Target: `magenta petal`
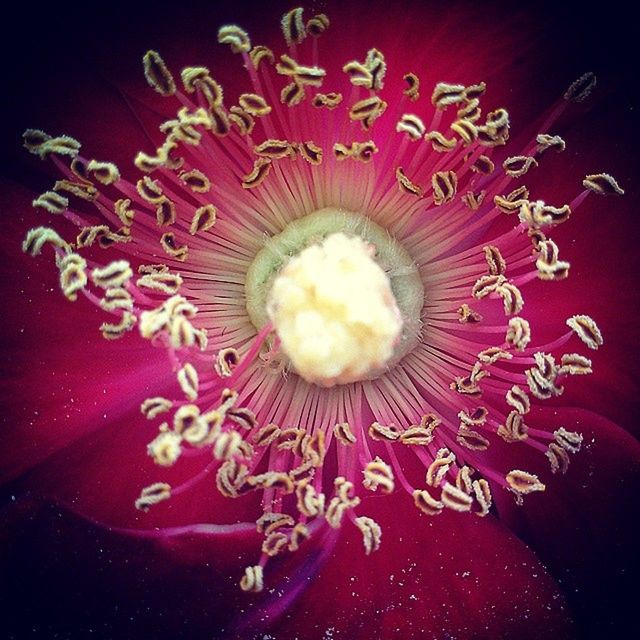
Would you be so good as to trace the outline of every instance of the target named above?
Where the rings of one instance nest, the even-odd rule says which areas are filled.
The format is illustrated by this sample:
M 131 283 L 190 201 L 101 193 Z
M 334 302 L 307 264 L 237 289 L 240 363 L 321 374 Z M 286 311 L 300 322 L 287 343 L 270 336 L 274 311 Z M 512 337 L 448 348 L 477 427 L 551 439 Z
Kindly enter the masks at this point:
M 108 531 L 68 512 L 26 501 L 4 511 L 0 574 L 13 613 L 4 628 L 16 637 L 273 638 L 405 637 L 506 638 L 570 637 L 573 631 L 559 586 L 565 588 L 582 635 L 609 635 L 633 620 L 626 596 L 632 592 L 638 474 L 638 444 L 590 414 L 562 412 L 563 425 L 597 438 L 573 463 L 568 476 L 549 483 L 545 496 L 531 496 L 519 511 L 496 495 L 500 513 L 532 547 L 532 552 L 494 520 L 447 513 L 432 520 L 418 513 L 406 496 L 366 500 L 358 513 L 375 517 L 384 527 L 381 551 L 364 557 L 359 532 L 347 522 L 339 535 L 325 527 L 296 555 L 277 559 L 267 567 L 264 594 L 242 594 L 236 586 L 244 566 L 255 563 L 260 537 L 243 522 L 255 520 L 257 496 L 222 501 L 208 476 L 192 490 L 143 515 L 131 507 L 142 486 L 158 479 L 158 469 L 145 453 L 151 427 L 139 415 L 140 400 L 173 381 L 163 352 L 144 348 L 133 338 L 124 346 L 102 343 L 96 313 L 85 305 L 68 305 L 48 290 L 57 287 L 55 273 L 21 257 L 18 247 L 25 227 L 42 223 L 37 214 L 13 215 L 28 208 L 33 194 L 11 188 L 3 198 L 3 292 L 21 292 L 7 319 L 2 401 L 6 426 L 0 458 L 3 479 L 11 480 L 7 493 L 42 490 L 86 516 L 121 529 Z M 492 102 L 507 100 L 515 121 L 526 121 L 548 101 L 538 82 L 547 75 L 554 99 L 570 77 L 585 70 L 586 61 L 572 59 L 574 41 L 586 40 L 593 51 L 619 51 L 623 40 L 608 15 L 565 15 L 566 7 L 515 8 L 504 3 L 450 3 L 445 11 L 433 3 L 406 2 L 390 10 L 387 2 L 331 4 L 326 8 L 344 36 L 331 46 L 331 71 L 375 45 L 386 51 L 395 71 L 387 86 L 399 89 L 402 71 L 423 72 L 425 87 L 441 80 L 490 81 Z M 147 47 L 159 47 L 172 67 L 210 63 L 219 13 L 248 27 L 267 21 L 262 7 L 165 7 L 161 4 L 113 16 L 114 5 L 100 7 L 109 17 L 86 20 L 86 9 L 68 21 L 68 45 L 55 25 L 11 51 L 13 77 L 7 84 L 9 93 L 17 85 L 15 140 L 24 126 L 42 126 L 81 137 L 88 149 L 105 154 L 129 170 L 132 151 L 149 145 L 145 131 L 157 126 L 156 106 L 141 110 L 138 124 L 125 99 L 137 104 L 143 83 L 134 62 Z M 579 392 L 573 384 L 562 399 L 600 410 L 634 429 L 637 406 L 637 333 L 633 320 L 637 315 L 635 235 L 621 232 L 620 221 L 636 212 L 631 199 L 602 214 L 592 197 L 559 235 L 574 270 L 588 285 L 575 287 L 573 279 L 557 285 L 551 315 L 545 298 L 525 308 L 532 320 L 566 317 L 597 300 L 606 347 L 594 359 L 596 373 Z M 610 140 L 612 116 L 617 123 L 621 105 L 610 97 L 579 126 L 584 133 L 566 155 L 584 152 L 585 147 L 604 148 L 602 155 L 591 152 L 589 170 L 601 170 L 601 158 L 627 189 L 636 172 L 623 153 L 634 151 L 630 139 Z M 584 173 L 581 161 L 555 173 L 550 185 L 531 175 L 530 187 L 544 187 L 544 198 L 564 198 L 564 185 L 578 185 Z M 10 175 L 40 172 L 38 188 L 48 188 L 50 173 L 34 158 L 10 162 Z M 174 526 L 199 522 L 229 522 L 237 531 L 223 535 L 208 523 L 204 533 L 171 535 Z M 203 465 L 194 457 L 167 471 L 173 485 L 195 476 Z M 214 71 L 234 100 L 236 66 Z M 88 320 L 95 337 L 77 342 L 77 327 Z M 36 52 L 25 72 L 18 60 L 31 49 Z M 592 233 L 592 242 L 569 242 L 586 229 Z M 119 81 L 119 89 L 103 84 L 101 74 Z M 16 287 L 13 276 L 17 259 L 23 271 Z M 623 157 L 619 167 L 608 161 L 613 154 Z M 291 8 L 279 2 L 273 13 Z M 542 559 L 558 582 L 542 568 Z

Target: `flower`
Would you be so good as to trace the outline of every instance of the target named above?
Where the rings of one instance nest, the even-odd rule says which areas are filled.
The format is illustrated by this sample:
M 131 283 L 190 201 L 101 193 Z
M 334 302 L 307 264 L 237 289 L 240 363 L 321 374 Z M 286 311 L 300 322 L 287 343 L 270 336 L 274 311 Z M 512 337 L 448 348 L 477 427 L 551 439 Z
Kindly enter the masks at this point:
M 436 538 L 419 529 L 425 520 L 405 499 L 399 529 L 387 502 L 364 497 L 394 490 L 396 484 L 408 489 L 418 508 L 451 523 L 445 530 L 450 540 L 475 526 L 442 511 L 475 511 L 484 515 L 493 496 L 506 518 L 513 510 L 496 486 L 513 490 L 517 495 L 545 489 L 538 462 L 522 450 L 538 449 L 538 458 L 564 471 L 568 452 L 579 449 L 578 420 L 568 412 L 550 429 L 544 412 L 529 414 L 527 396 L 560 396 L 564 378 L 592 367 L 581 353 L 561 361 L 558 350 L 571 339 L 580 344 L 568 329 L 560 338 L 544 332 L 557 319 L 563 305 L 534 304 L 530 313 L 521 308 L 520 287 L 529 303 L 544 298 L 529 282 L 539 276 L 561 280 L 568 269 L 554 245 L 539 235 L 538 227 L 567 218 L 569 209 L 532 200 L 524 191 L 509 197 L 495 178 L 481 177 L 486 197 L 507 196 L 497 202 L 522 217 L 515 226 L 491 206 L 475 208 L 481 191 L 461 199 L 473 163 L 482 177 L 498 154 L 505 172 L 528 177 L 549 159 L 542 146 L 563 147 L 553 136 L 536 141 L 513 154 L 499 156 L 501 144 L 509 135 L 506 111 L 493 110 L 487 125 L 474 125 L 474 102 L 484 89 L 481 85 L 437 85 L 433 101 L 436 103 L 434 126 L 453 109 L 473 110 L 451 127 L 458 146 L 448 153 L 449 138 L 430 135 L 420 148 L 426 118 L 401 110 L 391 120 L 391 73 L 383 77 L 384 58 L 372 48 L 354 58 L 341 82 L 351 92 L 352 139 L 336 138 L 341 120 L 319 99 L 319 107 L 307 107 L 321 74 L 318 65 L 280 58 L 280 75 L 290 76 L 281 98 L 287 104 L 308 93 L 303 104 L 286 108 L 254 88 L 254 92 L 238 87 L 238 129 L 252 125 L 247 113 L 264 126 L 264 141 L 245 150 L 229 142 L 237 133 L 201 142 L 202 127 L 226 127 L 214 84 L 199 67 L 181 77 L 210 111 L 192 105 L 163 127 L 169 143 L 158 143 L 157 160 L 166 162 L 165 152 L 192 154 L 181 184 L 162 171 L 164 179 L 155 182 L 154 172 L 135 188 L 119 177 L 130 172 L 105 162 L 78 162 L 73 140 L 28 133 L 27 144 L 39 154 L 71 150 L 83 196 L 94 196 L 83 176 L 87 170 L 100 188 L 102 181 L 122 189 L 124 198 L 99 201 L 124 228 L 115 232 L 77 218 L 82 236 L 75 243 L 90 246 L 81 257 L 48 231 L 29 235 L 24 248 L 34 252 L 41 240 L 51 238 L 56 244 L 62 288 L 70 300 L 89 289 L 89 297 L 103 309 L 118 310 L 118 321 L 102 323 L 102 331 L 108 339 L 138 328 L 143 337 L 169 346 L 173 372 L 158 355 L 139 339 L 124 335 L 123 344 L 93 351 L 117 371 L 118 409 L 127 400 L 141 404 L 145 417 L 170 416 L 155 433 L 116 416 L 117 430 L 98 434 L 99 447 L 66 452 L 61 463 L 79 468 L 77 479 L 50 464 L 51 483 L 67 501 L 81 483 L 94 489 L 77 497 L 77 509 L 128 530 L 160 526 L 160 540 L 172 539 L 185 531 L 174 527 L 210 518 L 213 507 L 217 523 L 253 522 L 262 493 L 266 495 L 266 513 L 301 514 L 314 524 L 270 516 L 260 522 L 264 557 L 246 561 L 244 575 L 235 561 L 233 581 L 254 592 L 271 576 L 274 586 L 290 580 L 280 605 L 268 597 L 263 607 L 243 619 L 236 617 L 231 628 L 253 634 L 265 612 L 280 625 L 277 615 L 286 603 L 294 610 L 306 578 L 323 566 L 338 537 L 333 530 L 351 515 L 369 557 L 336 551 L 337 560 L 350 561 L 354 575 L 366 559 L 367 567 L 380 567 L 379 556 L 389 540 L 416 529 L 413 550 L 426 588 L 435 589 L 421 550 Z M 331 363 L 362 337 L 361 321 L 342 321 L 363 309 L 349 304 L 370 279 L 347 281 L 347 272 L 333 277 L 329 294 L 345 286 L 339 311 L 325 318 L 309 303 L 325 279 L 312 279 L 336 268 L 334 246 L 360 236 L 368 242 L 347 247 L 357 259 L 350 271 L 383 265 L 389 281 L 366 295 L 388 329 L 380 344 L 368 329 L 364 340 L 372 355 L 364 363 L 348 359 L 338 371 L 328 371 L 314 351 L 306 360 L 300 358 L 309 341 L 306 322 L 297 334 L 295 314 L 286 291 L 304 291 L 302 312 L 315 321 Z M 208 534 L 218 556 L 240 547 L 244 558 L 249 554 L 237 537 L 251 537 L 244 526 L 191 530 Z M 312 606 L 314 586 L 301 597 L 315 620 L 337 625 L 363 624 L 347 618 L 348 602 Z M 569 328 L 591 348 L 602 342 L 597 324 L 568 303 Z M 163 93 L 173 92 L 164 64 L 155 53 L 145 57 L 148 81 Z M 298 255 L 317 237 L 328 237 L 307 265 L 290 274 L 282 256 Z M 66 206 L 68 183 L 36 199 L 37 205 L 53 214 Z M 235 505 L 211 497 L 199 484 L 216 472 L 218 489 L 235 498 Z M 232 49 L 245 47 L 245 35 L 235 27 L 218 33 Z M 133 516 L 131 482 L 144 480 L 137 507 L 152 510 L 149 517 Z M 390 598 L 383 625 L 390 632 L 396 615 L 407 625 L 407 613 L 391 614 L 399 605 Z M 97 244 L 114 244 L 131 255 L 105 259 Z M 350 572 L 326 564 L 329 584 L 340 584 Z M 255 275 L 266 271 L 291 278 L 268 286 Z M 189 231 L 164 231 L 189 210 Z M 261 569 L 267 559 L 290 547 L 289 559 L 271 562 L 263 577 Z M 616 183 L 599 175 L 586 183 L 596 190 Z M 442 630 L 462 632 L 463 623 L 452 614 Z M 145 221 L 145 208 L 157 218 L 159 240 Z M 483 213 L 504 226 L 499 232 L 485 230 Z M 136 356 L 144 358 L 144 371 L 131 374 L 129 361 Z M 374 96 L 358 101 L 361 83 L 370 83 Z M 152 149 L 138 157 L 138 167 L 151 168 Z M 559 609 L 544 621 L 564 629 Z M 297 616 L 291 624 L 302 634 L 309 621 Z M 295 31 L 298 14 L 288 15 L 285 31 Z M 161 255 L 169 267 L 142 267 Z M 221 587 L 226 602 L 244 602 Z M 202 360 L 185 346 L 205 347 Z M 340 317 L 333 333 L 321 324 Z M 486 317 L 475 331 L 476 308 Z M 140 453 L 148 448 L 148 464 L 141 468 Z M 132 210 L 136 215 L 133 234 L 127 232 Z M 520 574 L 512 583 L 522 588 L 528 580 Z M 400 338 L 390 319 L 401 317 Z M 452 573 L 460 550 L 446 563 Z M 407 82 L 407 104 L 410 106 L 412 77 Z M 571 203 L 573 211 L 587 192 L 578 195 Z M 590 75 L 581 80 L 580 89 L 593 83 Z M 293 226 L 292 219 L 302 218 L 308 226 Z M 113 464 L 126 475 L 113 478 Z M 302 123 L 293 114 L 307 108 Z M 430 142 L 442 152 L 426 153 Z M 371 258 L 371 245 L 379 252 L 377 262 Z M 272 496 L 291 496 L 271 505 Z M 75 363 L 66 344 L 65 360 Z M 303 479 L 313 471 L 315 484 Z M 217 377 L 210 371 L 214 354 Z

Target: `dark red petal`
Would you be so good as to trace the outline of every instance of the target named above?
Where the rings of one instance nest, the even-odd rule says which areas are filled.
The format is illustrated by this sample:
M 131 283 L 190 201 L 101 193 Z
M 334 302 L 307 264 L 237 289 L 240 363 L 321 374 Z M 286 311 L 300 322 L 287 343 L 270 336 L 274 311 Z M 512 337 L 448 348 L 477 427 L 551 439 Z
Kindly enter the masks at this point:
M 495 520 L 448 513 L 432 518 L 418 512 L 406 496 L 367 499 L 359 510 L 381 523 L 383 533 L 381 550 L 368 556 L 363 555 L 361 533 L 353 526 L 349 526 L 338 544 L 331 560 L 309 587 L 303 598 L 293 606 L 274 630 L 274 636 L 309 638 L 325 637 L 334 629 L 335 637 L 359 637 L 402 638 L 410 637 L 465 638 L 535 638 L 542 627 L 563 638 L 571 636 L 571 630 L 558 588 L 534 555 L 516 538 Z
M 540 627 L 560 638 L 572 638 L 572 629 L 558 588 L 532 552 L 496 521 L 449 513 L 432 519 L 417 512 L 408 497 L 365 500 L 362 510 L 384 526 L 381 551 L 365 557 L 360 532 L 347 522 L 332 553 L 333 530 L 307 543 L 307 548 L 266 570 L 266 591 L 258 596 L 242 593 L 237 586 L 241 567 L 251 563 L 257 537 L 256 533 L 242 533 L 220 539 L 213 536 L 182 536 L 161 541 L 119 535 L 93 526 L 65 511 L 25 504 L 4 511 L 6 526 L 2 547 L 2 575 L 15 609 L 7 624 L 9 631 L 19 634 L 34 626 L 50 636 L 82 637 L 93 628 L 108 637 L 132 637 L 140 633 L 153 638 L 189 637 L 248 638 L 360 638 L 454 637 L 459 638 L 537 638 Z
M 507 492 L 497 492 L 495 497 L 501 518 L 535 551 L 563 587 L 573 612 L 582 632 L 607 637 L 632 625 L 636 616 L 633 603 L 638 566 L 636 523 L 640 522 L 640 508 L 637 496 L 640 490 L 640 443 L 607 419 L 585 410 L 565 408 L 561 410 L 540 409 L 531 424 L 562 425 L 567 429 L 582 432 L 584 436 L 583 450 L 572 457 L 567 475 L 554 477 L 543 469 L 540 474 L 547 487 L 544 494 L 527 496 L 522 507 L 517 507 Z M 514 463 L 528 464 L 520 454 Z

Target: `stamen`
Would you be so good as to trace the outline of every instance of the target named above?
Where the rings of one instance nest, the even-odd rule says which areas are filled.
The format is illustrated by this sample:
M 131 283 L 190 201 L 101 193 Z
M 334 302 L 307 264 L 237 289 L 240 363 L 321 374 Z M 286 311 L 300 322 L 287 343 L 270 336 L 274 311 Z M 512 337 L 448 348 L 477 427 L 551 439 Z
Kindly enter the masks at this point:
M 496 293 L 503 299 L 503 303 L 505 315 L 513 315 L 521 312 L 524 305 L 524 301 L 519 289 L 514 284 L 506 282 L 496 287 Z
M 531 339 L 531 333 L 529 321 L 519 317 L 510 318 L 506 335 L 505 341 L 519 351 L 523 351 L 529 343 Z
M 551 148 L 557 152 L 561 152 L 565 150 L 566 146 L 564 139 L 557 135 L 544 134 L 540 134 L 536 137 L 537 147 L 537 152 L 540 154 Z
M 460 425 L 456 438 L 457 442 L 468 449 L 474 451 L 484 451 L 488 449 L 489 445 L 489 440 L 476 431 L 471 429 L 464 425 Z
M 498 247 L 491 245 L 482 247 L 488 267 L 490 275 L 504 275 L 506 268 L 506 263 Z
M 257 446 L 262 447 L 267 447 L 277 440 L 281 434 L 280 428 L 276 424 L 270 423 L 258 429 L 258 431 L 253 438 Z
M 465 146 L 471 145 L 478 137 L 478 131 L 476 126 L 470 120 L 462 118 L 452 123 L 450 128 L 459 136 Z
M 451 202 L 455 196 L 458 188 L 458 177 L 454 171 L 438 171 L 431 176 L 431 184 L 433 188 L 433 203 L 438 206 Z
M 584 101 L 591 93 L 595 87 L 597 80 L 595 74 L 589 71 L 581 76 L 571 84 L 563 96 L 566 101 L 574 102 L 578 103 Z
M 530 408 L 530 401 L 528 396 L 525 391 L 515 384 L 506 394 L 506 402 L 511 406 L 515 408 L 517 412 L 523 415 L 529 412 Z
M 116 182 L 120 179 L 120 173 L 116 165 L 110 162 L 99 162 L 95 160 L 90 160 L 87 166 L 88 173 L 93 175 L 95 179 L 105 185 L 110 185 Z
M 147 486 L 142 490 L 139 498 L 135 502 L 136 509 L 146 511 L 152 506 L 170 498 L 171 492 L 171 488 L 169 484 L 160 482 Z
M 426 129 L 424 124 L 420 118 L 412 114 L 403 114 L 396 126 L 396 131 L 406 133 L 411 140 L 416 141 L 423 137 Z
M 216 223 L 217 217 L 217 210 L 215 206 L 211 204 L 201 206 L 195 211 L 189 230 L 190 234 L 193 235 L 207 231 L 213 227 Z
M 233 348 L 226 348 L 219 351 L 216 357 L 214 368 L 220 377 L 230 377 L 232 374 L 234 369 L 238 364 L 240 360 L 237 350 Z
M 457 487 L 447 482 L 446 481 L 442 489 L 441 499 L 444 506 L 458 512 L 462 513 L 471 511 L 473 503 L 473 498 Z
M 392 493 L 395 487 L 393 471 L 389 465 L 377 456 L 375 459 L 367 464 L 363 471 L 364 477 L 363 486 L 371 491 L 377 491 L 379 486 L 383 493 Z
M 506 479 L 512 490 L 520 496 L 539 491 L 545 491 L 546 487 L 540 481 L 536 475 L 520 470 L 512 470 L 507 474 Z
M 603 337 L 598 327 L 593 319 L 585 315 L 574 315 L 565 322 L 575 333 L 590 349 L 597 350 L 603 343 Z
M 263 60 L 267 60 L 271 65 L 275 64 L 275 57 L 271 49 L 262 45 L 258 45 L 253 47 L 249 53 L 250 58 L 255 68 L 258 69 Z
M 330 23 L 329 18 L 324 14 L 318 14 L 313 17 L 307 21 L 306 28 L 308 34 L 314 37 L 318 37 L 329 27 Z
M 399 441 L 404 444 L 410 446 L 425 446 L 430 444 L 434 438 L 434 432 L 440 422 L 434 414 L 429 414 L 422 417 L 420 425 L 415 425 L 410 427 L 401 433 L 399 437 Z
M 83 289 L 87 283 L 86 266 L 86 262 L 80 255 L 73 253 L 65 255 L 60 261 L 58 265 L 60 270 L 60 286 L 66 298 L 72 301 L 76 301 L 78 292 Z
M 284 14 L 281 21 L 281 27 L 287 45 L 291 47 L 294 43 L 299 44 L 303 41 L 306 35 L 305 25 L 303 19 L 303 8 L 298 7 Z
M 431 99 L 432 104 L 439 110 L 445 110 L 449 105 L 458 104 L 465 99 L 465 85 L 456 84 L 452 84 L 441 82 L 435 86 Z
M 115 202 L 114 207 L 115 212 L 118 217 L 123 225 L 128 226 L 132 226 L 135 216 L 135 212 L 131 208 L 131 200 L 127 198 L 128 199 L 120 199 Z
M 43 144 L 51 139 L 50 135 L 41 130 L 35 129 L 26 129 L 22 135 L 23 141 L 23 145 L 30 153 L 38 155 Z
M 262 552 L 271 557 L 278 555 L 288 544 L 289 540 L 286 534 L 279 532 L 273 532 L 266 537 L 262 545 Z
M 494 202 L 499 209 L 506 214 L 510 214 L 521 209 L 520 208 L 528 202 L 529 191 L 525 186 L 521 186 L 510 193 L 506 196 L 502 196 L 498 195 L 494 196 Z
M 47 191 L 33 200 L 32 205 L 35 207 L 40 207 L 54 214 L 62 214 L 67 208 L 69 204 L 68 199 L 53 191 Z
M 445 447 L 438 450 L 435 458 L 428 468 L 426 475 L 426 482 L 429 486 L 434 487 L 440 486 L 452 466 L 455 462 L 456 458 L 455 454 Z
M 345 446 L 350 446 L 356 442 L 356 438 L 352 432 L 350 427 L 348 423 L 339 423 L 334 426 L 333 431 L 336 438 L 339 442 Z
M 583 181 L 585 188 L 589 189 L 600 195 L 624 195 L 624 190 L 620 187 L 612 176 L 606 173 L 587 175 Z
M 172 75 L 169 71 L 159 53 L 153 50 L 148 50 L 143 57 L 144 74 L 148 83 L 156 92 L 165 97 L 175 94 L 176 90 L 175 82 Z
M 178 261 L 183 262 L 187 259 L 188 253 L 188 247 L 185 245 L 178 245 L 176 241 L 175 234 L 172 232 L 168 232 L 161 235 L 160 242 L 161 246 L 166 253 Z
M 387 107 L 387 103 L 377 96 L 372 96 L 361 100 L 352 105 L 349 111 L 349 118 L 354 121 L 358 121 L 361 123 L 363 130 L 368 131 L 371 127 L 374 121 L 383 114 Z
M 329 93 L 327 94 L 319 93 L 314 96 L 312 103 L 317 108 L 323 107 L 327 108 L 331 110 L 334 109 L 342 102 L 343 98 L 342 94 L 338 93 Z
M 509 412 L 504 425 L 500 425 L 496 433 L 507 442 L 510 443 L 522 441 L 528 438 L 528 428 L 524 422 L 521 411 L 518 410 Z M 520 410 L 525 409 L 521 405 Z M 528 402 L 528 398 L 525 393 L 524 397 L 526 397 Z M 526 408 L 528 412 L 528 403 Z
M 484 175 L 489 175 L 494 171 L 495 167 L 494 163 L 487 155 L 481 155 L 476 158 L 474 162 L 471 166 L 471 170 L 474 172 L 480 173 Z
M 303 158 L 311 165 L 317 165 L 321 164 L 323 156 L 323 149 L 311 141 L 306 141 L 298 144 L 298 150 Z
M 145 200 L 150 203 L 157 204 L 161 202 L 163 198 L 165 198 L 162 188 L 158 182 L 146 176 L 145 176 L 136 182 L 136 189 L 139 195 Z
M 356 61 L 352 61 L 344 65 L 343 70 L 349 77 L 351 84 L 355 86 L 362 86 L 368 88 L 372 88 L 373 84 L 373 77 L 370 70 L 362 63 Z
M 369 555 L 373 552 L 378 550 L 380 546 L 382 531 L 380 525 L 374 520 L 366 516 L 362 516 L 355 519 L 355 523 L 363 534 L 363 542 L 366 555 Z
M 277 512 L 265 512 L 256 520 L 256 529 L 258 533 L 265 533 L 265 535 L 269 535 L 278 529 L 288 527 L 294 527 L 295 521 L 290 515 Z
M 433 131 L 426 133 L 425 140 L 430 141 L 434 150 L 438 152 L 447 152 L 452 150 L 457 144 L 456 138 L 446 138 L 443 134 L 438 131 Z
M 378 149 L 373 141 L 362 142 L 364 143 L 354 142 L 349 146 L 340 143 L 335 143 L 333 148 L 334 154 L 338 160 L 343 160 L 349 158 L 361 161 L 366 163 L 372 161 L 374 153 L 378 153 Z
M 290 142 L 285 140 L 269 139 L 254 147 L 254 152 L 257 155 L 274 159 L 291 158 L 295 157 L 296 151 L 295 147 Z
M 257 593 L 263 591 L 263 568 L 259 565 L 247 567 L 246 566 L 245 573 L 240 582 L 240 586 L 243 591 Z
M 386 72 L 386 63 L 385 58 L 381 51 L 375 48 L 371 48 L 367 53 L 365 64 L 367 68 L 370 72 L 372 77 L 372 85 L 370 88 L 374 91 L 378 91 L 382 89 L 384 85 L 383 82 Z
M 566 473 L 569 467 L 570 460 L 567 451 L 555 442 L 551 442 L 545 455 L 549 460 L 552 473 L 556 474 L 559 470 L 562 474 Z
M 122 315 L 120 323 L 102 323 L 99 328 L 104 338 L 110 340 L 114 340 L 123 337 L 125 333 L 132 330 L 137 320 L 136 316 L 128 311 L 124 311 Z
M 423 188 L 411 181 L 406 175 L 401 167 L 397 167 L 396 172 L 396 177 L 400 190 L 415 196 L 421 198 L 423 194 Z
M 143 289 L 147 289 L 169 295 L 175 295 L 179 290 L 183 282 L 182 278 L 179 274 L 161 273 L 152 273 L 141 276 L 136 282 L 136 287 Z
M 250 135 L 253 131 L 255 124 L 255 120 L 253 116 L 240 107 L 236 106 L 231 106 L 228 118 L 231 122 L 235 124 L 238 130 L 241 135 Z
M 392 441 L 397 440 L 400 436 L 398 429 L 395 425 L 383 425 L 377 422 L 373 422 L 368 429 L 369 436 L 374 440 L 385 440 Z
M 564 449 L 570 453 L 575 454 L 579 452 L 583 441 L 583 437 L 581 434 L 574 432 L 570 432 L 561 427 L 557 430 L 553 434 L 558 444 Z
M 104 296 L 100 301 L 100 307 L 107 311 L 113 311 L 122 310 L 133 311 L 133 299 L 130 293 L 125 288 L 110 288 L 105 291 Z
M 325 497 L 323 493 L 317 493 L 315 489 L 308 478 L 299 481 L 296 488 L 297 507 L 298 511 L 305 516 L 309 518 L 324 515 Z
M 242 187 L 246 189 L 252 189 L 262 184 L 268 175 L 271 169 L 271 159 L 262 157 L 258 157 L 254 162 L 253 169 L 246 175 L 242 178 Z
M 28 150 L 43 159 L 50 154 L 56 155 L 67 156 L 74 158 L 78 155 L 81 145 L 78 141 L 71 137 L 65 135 L 52 137 L 39 130 L 28 129 L 23 135 L 24 145 Z
M 417 508 L 427 515 L 437 515 L 441 513 L 444 508 L 444 503 L 433 498 L 427 490 L 415 490 L 413 494 L 414 502 Z
M 476 514 L 481 517 L 485 516 L 489 513 L 492 503 L 492 498 L 490 486 L 484 478 L 473 481 L 472 486 L 476 500 L 481 508 Z
M 65 179 L 57 181 L 54 185 L 54 191 L 64 191 L 72 194 L 81 199 L 91 202 L 97 198 L 98 192 L 94 186 L 86 183 L 76 183 Z
M 202 172 L 196 169 L 194 169 L 187 171 L 182 171 L 179 175 L 180 180 L 185 184 L 189 186 L 192 191 L 196 193 L 205 193 L 209 192 L 211 185 L 209 178 Z
M 124 287 L 133 276 L 129 262 L 124 260 L 119 260 L 111 262 L 103 268 L 96 268 L 91 271 L 91 279 L 96 286 L 106 289 Z
M 228 44 L 234 53 L 248 53 L 251 49 L 251 43 L 247 32 L 237 25 L 224 25 L 218 31 L 218 42 L 222 44 Z
M 473 324 L 478 323 L 482 321 L 482 316 L 478 313 L 473 310 L 465 303 L 457 310 L 459 317 L 459 322 L 463 324 L 471 323 Z
M 156 211 L 156 219 L 158 227 L 170 226 L 175 223 L 177 214 L 176 210 L 175 203 L 164 196 L 162 196 L 157 204 Z
M 157 465 L 166 467 L 171 466 L 175 463 L 181 454 L 181 445 L 182 437 L 177 433 L 168 430 L 166 423 L 160 427 L 161 431 L 157 437 L 148 445 L 148 453 Z
M 256 117 L 263 117 L 271 112 L 271 108 L 262 96 L 252 93 L 244 93 L 246 94 L 241 94 L 238 100 L 241 107 L 249 114 Z
M 403 90 L 403 94 L 407 96 L 411 101 L 416 101 L 419 99 L 420 93 L 419 94 L 420 82 L 418 76 L 411 72 L 404 75 L 403 78 L 406 82 L 408 86 Z
M 498 347 L 490 347 L 483 350 L 477 354 L 478 360 L 482 363 L 489 364 L 493 364 L 501 359 L 509 360 L 513 358 L 512 354 Z
M 500 286 L 506 282 L 505 277 L 499 274 L 497 275 L 488 275 L 480 277 L 474 284 L 472 290 L 473 297 L 477 299 L 481 299 L 496 291 Z
M 538 162 L 532 156 L 514 156 L 506 159 L 502 165 L 507 175 L 514 178 L 520 177 L 526 174 L 532 166 L 538 166 Z
M 198 374 L 194 367 L 190 363 L 186 363 L 177 373 L 178 382 L 187 399 L 194 401 L 198 395 L 199 379 Z
M 280 95 L 281 102 L 289 107 L 295 106 L 301 103 L 304 99 L 306 95 L 304 85 L 294 81 L 283 88 Z
M 155 419 L 159 415 L 168 411 L 172 408 L 173 404 L 170 400 L 162 397 L 151 397 L 153 398 L 148 398 L 143 401 L 140 407 L 141 413 L 149 420 Z
M 558 370 L 559 375 L 584 375 L 592 373 L 592 364 L 591 360 L 577 353 L 573 353 L 571 354 L 564 354 L 561 358 L 561 366 Z

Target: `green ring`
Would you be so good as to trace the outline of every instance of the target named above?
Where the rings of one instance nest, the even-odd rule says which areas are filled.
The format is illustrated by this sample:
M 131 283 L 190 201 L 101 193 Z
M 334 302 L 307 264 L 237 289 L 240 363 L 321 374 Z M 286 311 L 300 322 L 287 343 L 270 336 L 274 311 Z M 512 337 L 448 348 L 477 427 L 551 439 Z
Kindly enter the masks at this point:
M 289 259 L 310 245 L 317 244 L 333 233 L 342 232 L 349 236 L 357 236 L 376 246 L 375 260 L 389 277 L 392 291 L 403 319 L 403 330 L 394 355 L 382 371 L 372 372 L 368 379 L 377 377 L 393 366 L 416 345 L 420 337 L 422 324 L 420 318 L 424 302 L 424 289 L 417 265 L 405 249 L 382 227 L 363 215 L 333 208 L 325 208 L 289 223 L 283 231 L 265 241 L 264 248 L 257 253 L 247 272 L 245 283 L 246 306 L 249 317 L 256 329 L 260 330 L 269 320 L 266 310 L 267 297 L 276 276 Z

